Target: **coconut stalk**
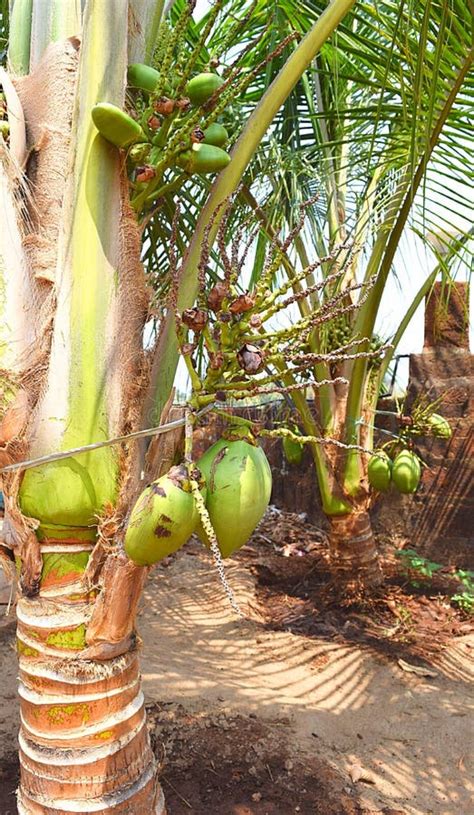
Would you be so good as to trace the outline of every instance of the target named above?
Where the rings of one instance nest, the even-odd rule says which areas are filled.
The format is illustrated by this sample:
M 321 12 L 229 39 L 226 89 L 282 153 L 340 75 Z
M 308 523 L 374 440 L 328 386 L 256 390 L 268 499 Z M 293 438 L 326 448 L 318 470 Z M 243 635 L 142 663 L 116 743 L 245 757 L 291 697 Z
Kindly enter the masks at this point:
M 119 152 L 96 134 L 89 112 L 97 100 L 123 104 L 127 56 L 127 0 L 118 0 L 113 6 L 92 0 L 87 3 L 81 33 L 76 2 L 56 4 L 41 1 L 32 4 L 37 33 L 46 24 L 28 51 L 14 55 L 26 76 L 14 80 L 25 112 L 31 147 L 35 145 L 34 168 L 36 182 L 23 219 L 29 230 L 17 228 L 21 267 L 3 262 L 22 290 L 31 277 L 40 291 L 36 303 L 49 364 L 34 371 L 42 387 L 32 394 L 31 420 L 17 439 L 17 456 L 38 456 L 104 439 L 126 431 L 133 419 L 130 410 L 143 356 L 141 338 L 146 307 L 138 228 L 129 208 Z M 71 812 L 164 813 L 164 802 L 147 733 L 133 627 L 137 602 L 146 574 L 125 558 L 114 540 L 117 523 L 112 516 L 122 482 L 133 470 L 129 459 L 111 447 L 26 471 L 22 479 L 8 475 L 5 480 L 8 521 L 23 590 L 17 605 L 21 719 L 19 813 Z M 22 309 L 10 298 L 19 334 Z M 11 211 L 21 223 L 22 214 L 16 205 Z M 16 21 L 12 19 L 12 40 L 16 42 Z M 120 331 L 126 339 L 121 343 L 115 342 Z M 27 62 L 33 52 L 36 67 Z

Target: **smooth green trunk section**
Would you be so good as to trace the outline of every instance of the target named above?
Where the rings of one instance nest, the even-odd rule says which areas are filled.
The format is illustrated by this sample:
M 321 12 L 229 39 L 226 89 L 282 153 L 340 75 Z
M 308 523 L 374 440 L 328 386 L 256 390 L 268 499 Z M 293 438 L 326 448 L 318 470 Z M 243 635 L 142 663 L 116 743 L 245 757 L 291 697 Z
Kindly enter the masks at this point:
M 14 74 L 21 75 L 28 74 L 30 63 L 30 47 L 32 20 L 33 4 L 33 0 L 15 0 L 10 16 L 8 55 L 8 63 L 11 70 Z
M 112 347 L 121 339 L 113 334 L 119 328 L 113 324 L 119 301 L 117 270 L 121 220 L 120 181 L 120 159 L 118 151 L 99 136 L 92 122 L 90 112 L 96 101 L 109 101 L 121 105 L 123 100 L 127 47 L 127 0 L 115 0 L 114 5 L 92 0 L 88 3 L 79 71 L 77 106 L 73 130 L 73 169 L 65 199 L 65 215 L 58 261 L 59 278 L 58 311 L 62 311 L 56 320 L 48 384 L 54 393 L 68 388 L 67 415 L 58 418 L 50 415 L 43 416 L 42 420 L 51 431 L 51 439 L 58 439 L 57 422 L 60 426 L 60 449 L 67 449 L 110 437 L 109 410 L 116 411 L 109 390 L 112 386 L 116 398 L 121 386 L 112 380 L 120 375 Z M 25 474 L 20 494 L 23 511 L 44 523 L 66 526 L 88 526 L 95 523 L 104 505 L 116 500 L 118 468 L 116 451 L 111 447 L 28 470 Z M 55 355 L 55 347 L 65 348 Z
M 62 526 L 43 524 L 37 532 L 37 536 L 40 541 L 46 541 L 47 539 L 60 540 L 73 540 L 74 542 L 87 541 L 96 541 L 97 534 L 95 526 L 87 527 L 80 527 Z
M 178 302 L 179 311 L 192 306 L 197 293 L 197 271 L 204 234 L 219 205 L 236 190 L 247 167 L 277 112 L 325 42 L 334 32 L 338 25 L 354 4 L 356 0 L 333 0 L 322 14 L 309 33 L 304 37 L 268 89 L 249 118 L 231 153 L 232 159 L 228 167 L 221 172 L 213 185 L 209 198 L 199 217 L 182 269 Z M 168 314 L 164 320 L 155 356 L 155 363 L 152 373 L 154 392 L 144 411 L 148 418 L 152 412 L 154 419 L 158 419 L 172 388 L 179 356 L 175 327 L 174 314 Z M 209 242 L 214 241 L 223 213 L 217 216 L 209 233 Z
M 51 42 L 56 42 L 81 33 L 82 21 L 81 0 L 33 0 L 33 7 L 31 33 L 30 71 L 34 69 L 41 59 L 46 49 Z

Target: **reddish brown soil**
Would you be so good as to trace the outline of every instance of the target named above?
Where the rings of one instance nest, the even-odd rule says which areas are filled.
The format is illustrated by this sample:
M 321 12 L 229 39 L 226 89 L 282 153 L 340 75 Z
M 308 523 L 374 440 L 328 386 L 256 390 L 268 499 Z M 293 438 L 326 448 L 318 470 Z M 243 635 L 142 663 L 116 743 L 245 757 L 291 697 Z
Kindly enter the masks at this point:
M 382 551 L 382 562 L 385 578 L 383 586 L 373 595 L 348 597 L 340 593 L 330 566 L 326 538 L 320 529 L 301 522 L 300 516 L 284 512 L 277 526 L 271 513 L 265 520 L 245 550 L 247 560 L 257 579 L 257 594 L 263 615 L 272 630 L 284 630 L 304 636 L 368 646 L 378 654 L 422 663 L 429 660 L 454 638 L 472 632 L 472 619 L 450 603 L 450 596 L 459 590 L 459 584 L 453 577 L 451 568 L 436 573 L 433 579 L 425 579 L 416 573 L 405 574 L 398 559 L 394 555 L 393 542 Z
M 288 815 L 295 813 L 310 815 L 368 815 L 369 811 L 359 805 L 356 793 L 334 770 L 321 760 L 304 758 L 299 762 L 288 744 L 290 722 L 282 720 L 264 723 L 255 718 L 233 715 L 191 714 L 180 705 L 157 704 L 147 707 L 152 738 L 159 753 L 161 740 L 164 745 L 163 767 L 161 776 L 170 815 Z

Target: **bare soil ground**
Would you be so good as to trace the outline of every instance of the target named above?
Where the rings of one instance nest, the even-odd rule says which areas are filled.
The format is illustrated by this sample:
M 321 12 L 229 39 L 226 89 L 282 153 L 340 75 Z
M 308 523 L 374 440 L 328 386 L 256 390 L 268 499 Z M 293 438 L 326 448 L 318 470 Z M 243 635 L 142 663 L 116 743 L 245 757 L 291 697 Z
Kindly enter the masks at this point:
M 474 809 L 472 734 L 472 624 L 449 604 L 450 574 L 438 577 L 438 584 L 413 589 L 400 574 L 388 548 L 384 563 L 387 582 L 376 598 L 348 600 L 338 596 L 328 564 L 324 532 L 295 515 L 270 511 L 249 545 L 227 563 L 227 575 L 246 617 L 241 621 L 231 609 L 208 555 L 196 541 L 155 570 L 149 582 L 138 622 L 143 642 L 143 676 L 150 730 L 171 815 L 469 815 Z M 0 815 L 15 815 L 17 706 L 15 700 L 16 666 L 13 623 L 0 628 L 2 679 L 0 687 Z

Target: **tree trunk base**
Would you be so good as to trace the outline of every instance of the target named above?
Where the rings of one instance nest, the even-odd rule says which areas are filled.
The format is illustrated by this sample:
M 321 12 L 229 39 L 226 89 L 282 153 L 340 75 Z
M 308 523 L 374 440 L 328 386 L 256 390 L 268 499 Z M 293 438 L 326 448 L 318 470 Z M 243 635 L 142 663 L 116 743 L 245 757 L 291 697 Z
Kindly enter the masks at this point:
M 382 583 L 383 575 L 380 566 L 378 554 L 369 514 L 365 511 L 355 512 L 340 516 L 329 516 L 329 544 L 331 561 L 340 581 L 347 592 L 354 592 L 376 588 Z
M 19 737 L 20 751 L 20 788 L 18 792 L 18 815 L 69 815 L 73 813 L 98 813 L 102 815 L 165 815 L 165 802 L 157 777 L 157 769 L 147 730 L 137 651 L 132 649 L 124 655 L 100 662 L 81 658 L 71 650 L 71 629 L 63 627 L 71 622 L 63 607 L 61 615 L 33 616 L 35 607 L 44 610 L 44 602 L 21 599 L 18 605 L 19 688 L 21 721 Z

